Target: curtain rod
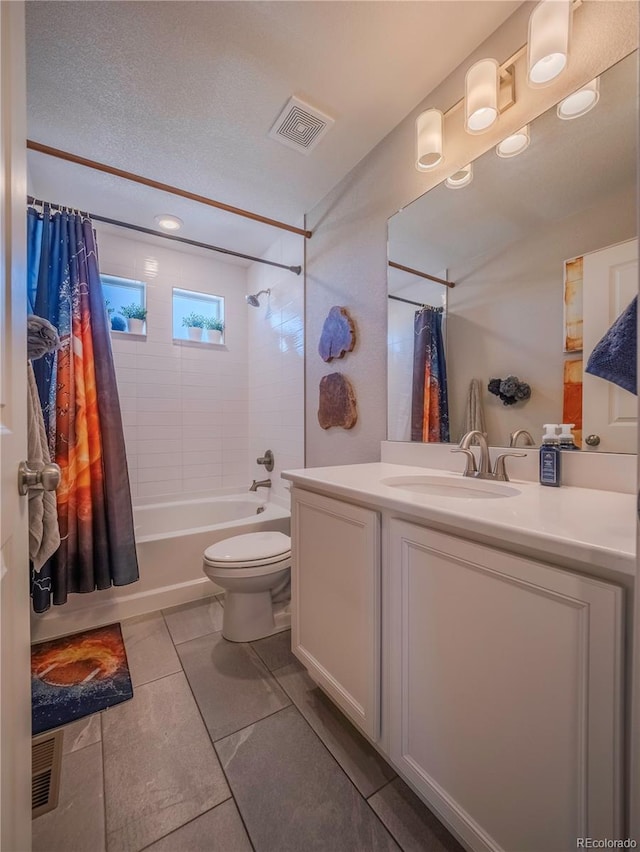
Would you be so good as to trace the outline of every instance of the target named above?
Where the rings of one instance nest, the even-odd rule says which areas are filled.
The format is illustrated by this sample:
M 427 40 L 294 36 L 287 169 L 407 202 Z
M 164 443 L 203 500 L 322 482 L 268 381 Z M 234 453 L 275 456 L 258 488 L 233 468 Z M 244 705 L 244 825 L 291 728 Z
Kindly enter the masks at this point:
M 27 139 L 26 145 L 28 149 L 112 175 L 180 197 L 184 198 L 240 216 L 308 238 L 312 237 L 312 231 L 303 229 L 239 208 L 166 184 L 89 159 Z
M 388 263 L 389 266 L 400 270 L 435 282 L 451 288 L 455 287 L 455 283 L 420 271 L 406 266 L 404 266 L 389 260 Z
M 444 311 L 442 307 L 436 307 L 426 304 L 404 298 L 389 294 L 387 299 L 390 299 L 405 303 L 416 306 L 423 309 L 428 308 L 440 312 Z
M 213 251 L 263 264 L 285 269 L 299 275 L 301 272 L 302 266 L 290 266 L 272 261 L 204 243 L 173 235 L 125 222 L 78 210 L 76 212 L 90 219 L 151 235 L 188 245 Z M 64 210 L 68 211 L 72 209 L 65 206 L 42 201 L 28 195 L 27 200 L 28 204 L 36 206 L 47 206 L 53 210 Z

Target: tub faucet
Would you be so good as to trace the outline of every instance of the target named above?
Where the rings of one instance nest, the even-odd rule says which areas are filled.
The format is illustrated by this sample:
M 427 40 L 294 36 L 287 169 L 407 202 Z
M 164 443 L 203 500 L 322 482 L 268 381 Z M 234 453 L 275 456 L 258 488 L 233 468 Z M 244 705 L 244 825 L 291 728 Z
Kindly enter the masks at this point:
M 253 480 L 252 484 L 249 489 L 250 492 L 256 492 L 259 487 L 271 488 L 271 479 L 267 479 L 260 481 Z
M 524 457 L 527 453 L 503 453 L 496 460 L 493 472 L 491 470 L 489 450 L 485 434 L 477 430 L 473 430 L 463 435 L 458 448 L 450 451 L 456 453 L 464 453 L 468 459 L 463 475 L 480 479 L 489 479 L 503 481 L 509 481 L 505 466 L 505 458 L 509 456 Z M 469 446 L 475 437 L 480 445 L 480 452 L 479 469 L 476 465 L 475 456 Z

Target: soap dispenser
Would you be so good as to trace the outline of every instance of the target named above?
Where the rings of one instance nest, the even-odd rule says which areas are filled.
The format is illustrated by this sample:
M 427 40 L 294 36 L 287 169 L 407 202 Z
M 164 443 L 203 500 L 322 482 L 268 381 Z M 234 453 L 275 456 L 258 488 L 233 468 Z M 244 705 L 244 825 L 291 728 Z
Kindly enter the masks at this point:
M 578 450 L 579 448 L 575 443 L 573 435 L 571 431 L 576 424 L 560 424 L 559 446 L 561 450 Z
M 541 485 L 551 486 L 556 487 L 560 486 L 560 463 L 561 457 L 559 439 L 557 434 L 558 424 L 544 424 L 544 433 L 539 453 L 539 480 Z

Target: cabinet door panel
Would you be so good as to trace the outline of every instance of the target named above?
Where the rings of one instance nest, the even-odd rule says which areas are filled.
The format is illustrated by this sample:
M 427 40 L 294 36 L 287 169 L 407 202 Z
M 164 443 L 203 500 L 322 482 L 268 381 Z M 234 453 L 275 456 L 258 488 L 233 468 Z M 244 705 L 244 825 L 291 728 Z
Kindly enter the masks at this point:
M 391 704 L 391 757 L 406 771 L 410 779 L 476 849 L 500 849 L 521 852 L 574 849 L 577 836 L 615 837 L 620 829 L 621 793 L 621 620 L 622 592 L 620 588 L 395 520 L 391 524 L 392 577 Z
M 292 539 L 292 649 L 314 678 L 352 720 L 373 739 L 377 738 L 379 725 L 380 655 L 379 625 L 380 621 L 380 528 L 379 513 L 294 488 L 292 511 L 293 534 Z

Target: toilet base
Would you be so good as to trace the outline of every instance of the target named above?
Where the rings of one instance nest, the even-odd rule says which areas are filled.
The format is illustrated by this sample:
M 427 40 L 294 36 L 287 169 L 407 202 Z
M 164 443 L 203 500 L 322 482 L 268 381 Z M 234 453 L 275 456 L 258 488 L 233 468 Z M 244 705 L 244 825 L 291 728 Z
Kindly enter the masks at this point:
M 227 590 L 225 596 L 222 635 L 226 640 L 234 642 L 252 642 L 289 629 L 291 622 L 290 604 L 272 604 L 271 591 L 266 591 L 251 593 L 244 592 L 236 593 Z

